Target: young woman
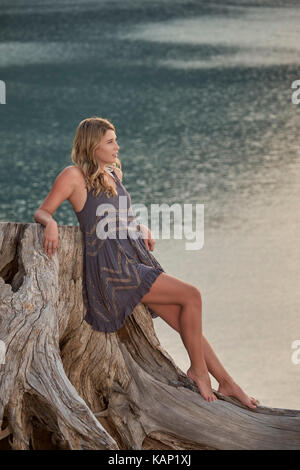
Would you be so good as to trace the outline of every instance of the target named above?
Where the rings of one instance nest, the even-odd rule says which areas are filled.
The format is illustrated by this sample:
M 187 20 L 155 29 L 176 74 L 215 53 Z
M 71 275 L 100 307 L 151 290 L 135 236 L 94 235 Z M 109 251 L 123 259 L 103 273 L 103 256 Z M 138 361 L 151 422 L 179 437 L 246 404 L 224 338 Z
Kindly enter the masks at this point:
M 54 255 L 58 245 L 58 226 L 52 216 L 63 201 L 68 200 L 71 204 L 78 219 L 84 238 L 83 283 L 83 297 L 86 309 L 85 319 L 94 330 L 108 333 L 118 331 L 140 301 L 145 305 L 153 318 L 160 316 L 179 333 L 188 352 L 191 364 L 186 374 L 195 382 L 202 396 L 209 402 L 217 400 L 211 386 L 209 371 L 219 383 L 218 391 L 222 394 L 235 397 L 250 408 L 255 409 L 257 405 L 256 400 L 248 395 L 237 385 L 221 363 L 202 332 L 202 301 L 200 291 L 194 286 L 166 273 L 152 254 L 155 243 L 150 230 L 144 225 L 137 225 L 131 207 L 131 197 L 122 183 L 121 163 L 118 157 L 119 147 L 114 125 L 106 119 L 99 117 L 93 117 L 82 120 L 77 128 L 72 151 L 72 160 L 74 164 L 65 168 L 57 177 L 49 194 L 34 215 L 35 221 L 45 226 L 43 245 L 45 253 L 49 256 Z M 106 221 L 110 219 L 111 213 L 115 218 L 115 237 L 109 237 L 104 229 Z M 137 236 L 120 237 L 125 219 L 129 222 L 125 228 L 129 232 L 128 225 Z M 127 201 L 127 209 L 123 204 Z

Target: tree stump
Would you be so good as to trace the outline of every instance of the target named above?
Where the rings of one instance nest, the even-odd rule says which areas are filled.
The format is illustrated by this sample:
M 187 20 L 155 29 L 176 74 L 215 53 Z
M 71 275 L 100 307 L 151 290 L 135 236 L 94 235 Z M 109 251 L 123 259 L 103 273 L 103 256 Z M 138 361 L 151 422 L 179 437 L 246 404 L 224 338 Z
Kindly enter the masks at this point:
M 43 251 L 44 226 L 36 223 L 0 222 L 0 358 L 0 449 L 30 450 L 49 449 L 99 450 L 158 449 L 300 449 L 300 410 L 277 409 L 261 406 L 252 411 L 237 400 L 213 391 L 219 399 L 211 404 L 205 401 L 192 380 L 181 371 L 160 344 L 155 332 L 152 318 L 146 305 L 138 304 L 121 329 L 115 333 L 95 332 L 83 319 L 85 312 L 82 295 L 83 239 L 79 226 L 59 226 L 59 239 L 57 252 L 50 259 Z

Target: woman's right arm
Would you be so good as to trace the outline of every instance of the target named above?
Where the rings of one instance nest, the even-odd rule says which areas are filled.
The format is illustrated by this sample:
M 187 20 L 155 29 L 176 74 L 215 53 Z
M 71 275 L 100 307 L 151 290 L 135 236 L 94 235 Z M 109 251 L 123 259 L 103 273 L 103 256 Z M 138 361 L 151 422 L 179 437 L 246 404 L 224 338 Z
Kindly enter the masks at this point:
M 43 243 L 44 252 L 49 256 L 54 255 L 58 245 L 58 230 L 57 223 L 52 216 L 59 206 L 67 199 L 69 199 L 75 188 L 76 182 L 76 176 L 73 166 L 68 166 L 56 177 L 51 190 L 46 198 L 40 206 L 34 213 L 34 220 L 46 227 L 45 229 Z

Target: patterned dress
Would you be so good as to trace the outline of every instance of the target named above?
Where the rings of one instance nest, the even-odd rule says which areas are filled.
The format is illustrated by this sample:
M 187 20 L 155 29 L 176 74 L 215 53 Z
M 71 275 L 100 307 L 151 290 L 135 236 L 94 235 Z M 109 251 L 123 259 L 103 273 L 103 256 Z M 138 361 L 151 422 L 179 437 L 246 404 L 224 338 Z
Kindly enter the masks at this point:
M 87 198 L 82 211 L 75 212 L 84 237 L 83 284 L 83 298 L 86 311 L 84 319 L 95 330 L 108 333 L 115 332 L 121 328 L 125 322 L 127 316 L 131 314 L 144 295 L 149 291 L 151 286 L 156 279 L 164 270 L 146 246 L 141 234 L 137 229 L 137 224 L 131 206 L 131 197 L 119 179 L 113 169 L 110 174 L 116 181 L 117 196 L 107 197 L 103 190 L 98 196 L 87 190 Z M 149 312 L 153 318 L 159 316 L 147 306 Z

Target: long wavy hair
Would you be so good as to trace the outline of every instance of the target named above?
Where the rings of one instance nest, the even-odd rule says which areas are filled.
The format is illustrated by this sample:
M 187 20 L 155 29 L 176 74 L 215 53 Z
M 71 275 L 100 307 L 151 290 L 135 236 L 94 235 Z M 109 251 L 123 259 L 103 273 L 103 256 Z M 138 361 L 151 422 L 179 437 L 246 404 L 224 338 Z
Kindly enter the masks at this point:
M 71 154 L 71 158 L 75 165 L 80 168 L 83 174 L 87 187 L 89 191 L 93 190 L 95 197 L 103 190 L 108 197 L 117 195 L 116 191 L 110 184 L 105 182 L 104 177 L 106 173 L 100 166 L 95 155 L 95 150 L 108 129 L 115 131 L 115 127 L 109 120 L 99 117 L 91 117 L 85 119 L 80 122 L 76 130 Z M 109 169 L 119 168 L 122 170 L 121 161 L 117 158 L 114 163 L 105 165 Z

